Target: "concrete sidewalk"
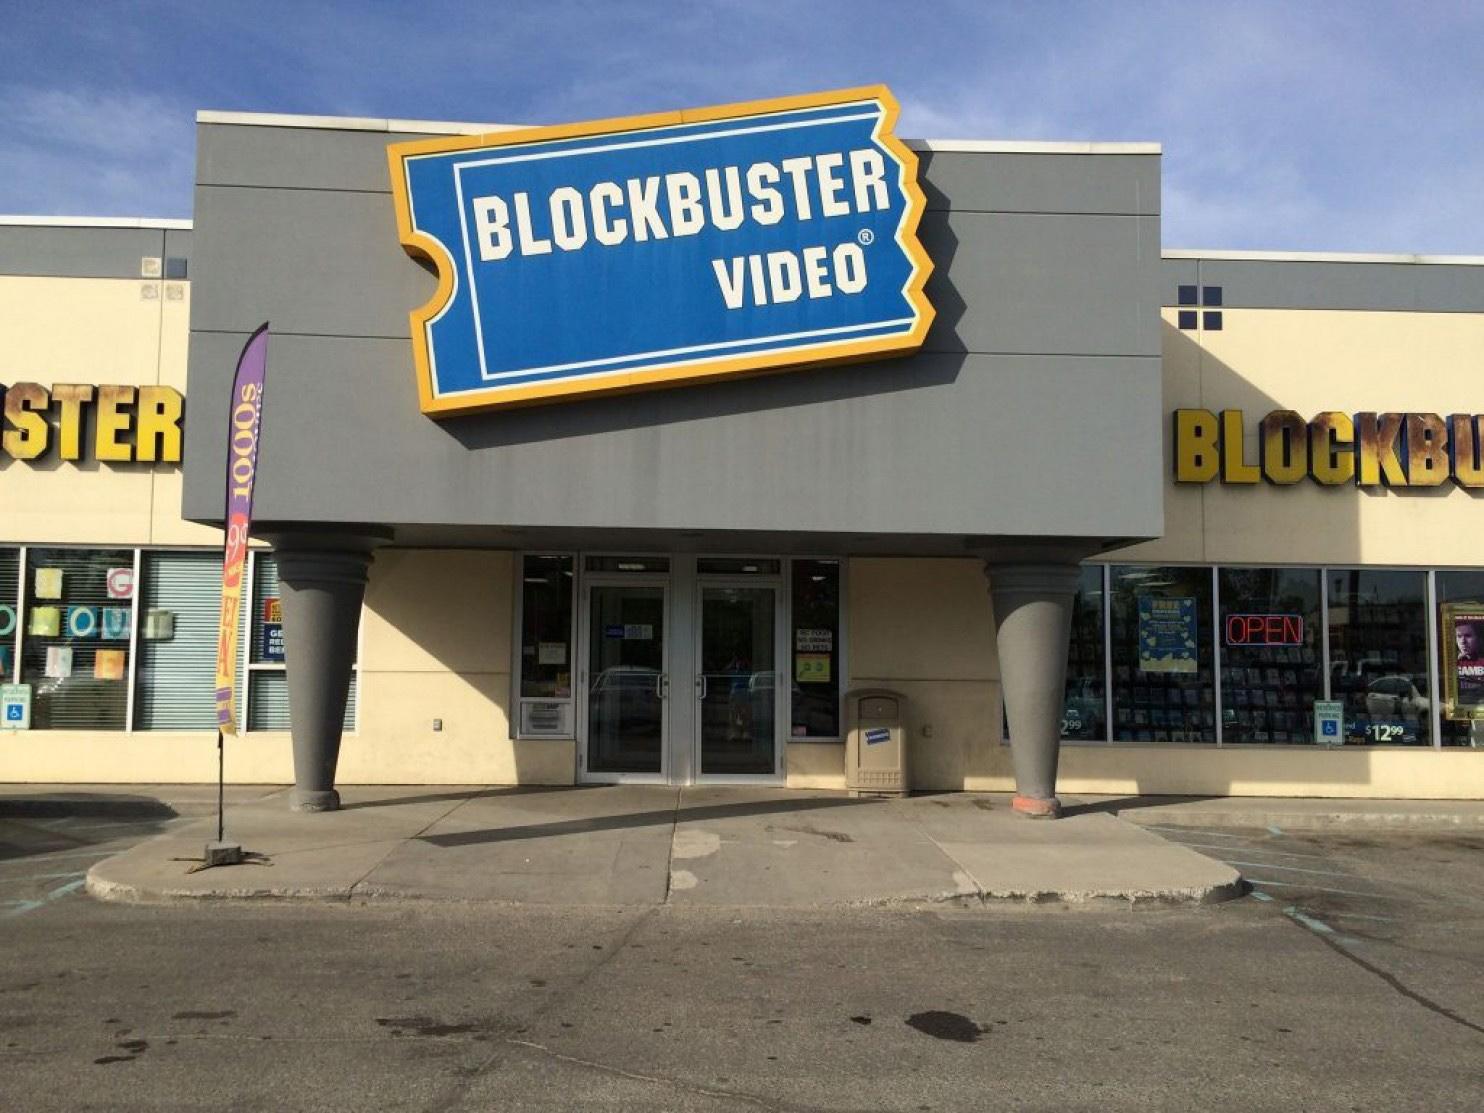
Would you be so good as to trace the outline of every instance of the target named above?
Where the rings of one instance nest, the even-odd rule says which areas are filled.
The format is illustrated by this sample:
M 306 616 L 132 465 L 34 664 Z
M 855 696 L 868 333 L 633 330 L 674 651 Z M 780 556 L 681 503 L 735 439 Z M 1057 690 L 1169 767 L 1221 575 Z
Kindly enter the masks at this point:
M 1283 830 L 1320 830 L 1347 828 L 1464 832 L 1484 830 L 1484 801 L 1290 798 L 1286 797 L 1214 797 L 1188 798 L 1161 796 L 1127 797 L 1062 796 L 1074 814 L 1103 812 L 1143 826 L 1277 828 Z
M 260 863 L 188 872 L 215 828 L 211 818 L 183 825 L 92 867 L 87 889 L 100 899 L 141 902 L 248 897 L 350 901 L 386 899 L 582 906 L 799 907 L 1007 902 L 1211 902 L 1242 894 L 1238 872 L 1095 807 L 1057 822 L 1034 822 L 1011 814 L 1007 795 L 938 794 L 891 801 L 767 788 L 627 786 L 572 788 L 412 788 L 352 786 L 341 790 L 346 807 L 332 814 L 293 814 L 282 792 L 229 805 L 227 835 L 266 859 Z

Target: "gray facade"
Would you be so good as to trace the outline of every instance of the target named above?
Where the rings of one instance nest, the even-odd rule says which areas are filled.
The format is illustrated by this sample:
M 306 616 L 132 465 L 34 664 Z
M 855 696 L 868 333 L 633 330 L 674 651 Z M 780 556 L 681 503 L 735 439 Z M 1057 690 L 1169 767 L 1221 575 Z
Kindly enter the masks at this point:
M 190 361 L 184 515 L 204 522 L 220 519 L 222 430 L 202 415 L 223 413 L 236 355 L 249 332 L 266 319 L 273 326 L 256 517 L 271 526 L 364 523 L 392 528 L 397 543 L 532 546 L 601 540 L 666 547 L 924 553 L 1019 553 L 1030 540 L 1057 540 L 1082 553 L 1162 533 L 1160 331 L 1159 157 L 1153 153 L 924 151 L 921 175 L 929 203 L 920 234 L 936 268 L 927 290 L 938 316 L 922 352 L 913 357 L 435 420 L 418 411 L 407 314 L 433 294 L 433 275 L 405 255 L 397 239 L 384 148 L 407 132 L 205 122 L 199 126 Z
M 188 221 L 69 220 L 40 218 L 33 224 L 23 218 L 6 218 L 0 225 L 0 276 L 124 279 L 151 278 L 188 279 L 192 232 Z M 160 272 L 146 275 L 145 260 L 159 260 Z

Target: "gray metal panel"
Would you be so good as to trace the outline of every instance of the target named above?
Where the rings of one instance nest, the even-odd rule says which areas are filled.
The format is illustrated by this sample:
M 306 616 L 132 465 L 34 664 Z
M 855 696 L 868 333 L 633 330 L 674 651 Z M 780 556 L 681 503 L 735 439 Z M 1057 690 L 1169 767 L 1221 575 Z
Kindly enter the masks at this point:
M 919 232 L 937 267 L 927 289 L 939 316 L 926 344 L 930 350 L 1145 355 L 1159 352 L 1156 268 L 1137 264 L 1158 259 L 1158 218 L 938 212 L 925 216 Z M 297 190 L 204 187 L 196 190 L 197 227 L 212 230 L 197 246 L 196 276 L 231 273 L 233 282 L 197 282 L 193 294 L 193 329 L 208 331 L 248 331 L 266 318 L 276 331 L 320 335 L 408 337 L 408 312 L 432 296 L 437 286 L 431 274 L 408 259 L 396 239 L 390 195 Z M 1131 271 L 1149 281 L 1130 281 Z
M 1235 260 L 1203 259 L 1199 261 L 1201 284 L 1222 286 L 1226 308 L 1278 308 L 1392 311 L 1484 312 L 1484 266 L 1361 262 L 1323 262 L 1284 260 Z
M 1111 155 L 919 152 L 922 181 L 930 210 L 1001 212 L 1070 213 L 1117 215 L 1158 215 L 1160 211 L 1160 159 L 1158 155 Z
M 197 185 L 273 186 L 333 190 L 390 192 L 386 147 L 390 143 L 428 136 L 383 132 L 204 124 L 197 127 L 198 158 Z
M 1150 537 L 1163 529 L 1158 307 L 1162 293 L 1158 216 L 1107 215 L 1128 208 L 1157 212 L 1157 157 L 990 154 L 933 156 L 940 203 L 1075 206 L 1079 213 L 931 212 L 922 233 L 937 268 L 930 290 L 940 317 L 923 356 L 522 409 L 436 422 L 419 413 L 407 332 L 408 312 L 432 295 L 435 281 L 398 246 L 382 158 L 386 133 L 205 126 L 197 200 L 189 393 L 193 413 L 224 413 L 232 368 L 246 333 L 266 317 L 273 323 L 257 515 L 280 523 L 365 521 L 410 527 L 422 540 L 475 536 L 494 528 L 680 537 L 833 536 L 861 551 L 960 551 L 967 536 Z M 209 419 L 187 423 L 185 514 L 208 521 L 221 513 L 222 431 Z M 210 184 L 253 175 L 251 187 Z
M 1162 529 L 1161 386 L 1158 358 L 983 357 L 942 354 L 523 409 L 436 423 L 418 413 L 407 341 L 278 336 L 271 341 L 256 513 L 262 520 L 691 530 L 793 530 L 837 533 L 1154 536 Z M 200 519 L 221 514 L 222 433 L 210 420 L 188 423 L 185 514 Z M 226 413 L 226 385 L 244 336 L 196 334 L 191 345 L 191 404 L 197 414 Z
M 0 225 L 0 274 L 60 277 L 141 278 L 141 257 L 162 257 L 165 241 L 163 229 L 155 229 L 72 226 L 32 226 Z
M 926 290 L 939 315 L 926 343 L 931 350 L 1017 353 L 1151 355 L 1159 353 L 1159 218 L 1085 215 L 955 213 L 926 215 L 919 230 L 925 246 L 937 266 Z
M 1162 259 L 1160 265 L 1161 306 L 1177 306 L 1178 286 L 1183 285 L 1194 285 L 1198 283 L 1198 265 L 1195 260 L 1177 259 Z
M 919 152 L 923 182 L 930 210 L 1158 215 L 1160 206 L 1159 155 L 1116 155 Z M 198 184 L 283 187 L 380 192 L 390 190 L 385 150 L 389 143 L 429 137 L 400 133 L 202 124 L 198 129 Z
M 193 330 L 246 331 L 269 319 L 275 331 L 330 335 L 408 337 L 410 311 L 434 295 L 436 279 L 407 256 L 398 241 L 390 193 L 377 194 L 253 188 L 197 187 L 195 204 L 196 224 L 192 318 Z
M 189 260 L 191 255 L 193 232 L 188 229 L 166 229 L 165 234 L 165 253 L 168 258 L 173 258 Z

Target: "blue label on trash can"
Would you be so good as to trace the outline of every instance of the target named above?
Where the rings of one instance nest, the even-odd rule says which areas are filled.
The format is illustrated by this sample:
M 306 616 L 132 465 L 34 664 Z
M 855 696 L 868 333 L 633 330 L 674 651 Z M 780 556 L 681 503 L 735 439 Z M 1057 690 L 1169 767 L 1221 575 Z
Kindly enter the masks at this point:
M 888 728 L 873 728 L 865 731 L 864 736 L 865 741 L 868 745 L 872 745 L 889 741 L 891 737 L 891 730 Z

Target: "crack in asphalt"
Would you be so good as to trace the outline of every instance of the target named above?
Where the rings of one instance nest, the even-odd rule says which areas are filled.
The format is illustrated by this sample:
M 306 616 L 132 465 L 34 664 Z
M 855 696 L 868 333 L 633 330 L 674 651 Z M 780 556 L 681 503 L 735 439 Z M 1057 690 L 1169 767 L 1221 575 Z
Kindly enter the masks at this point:
M 804 1113 L 804 1107 L 779 1105 L 756 1096 L 738 1092 L 710 1088 L 664 1076 L 648 1075 L 558 1052 L 540 1044 L 524 1040 L 508 1039 L 504 1043 L 536 1051 L 550 1058 L 566 1063 L 580 1066 L 606 1074 L 632 1080 L 671 1087 L 693 1095 L 739 1101 L 778 1113 L 794 1110 Z
M 1428 1010 L 1456 1024 L 1480 1034 L 1484 1036 L 1484 1025 L 1477 1024 L 1405 985 L 1400 979 L 1356 954 L 1333 934 L 1333 929 L 1307 917 L 1300 919 L 1291 914 L 1286 914 L 1286 918 L 1312 935 L 1331 950 L 1378 978 L 1399 994 Z M 1315 928 L 1315 923 L 1324 929 Z
M 646 908 L 611 946 L 604 947 L 604 956 L 575 979 L 570 986 L 548 996 L 545 1003 L 535 1009 L 521 1021 L 527 1027 L 556 1008 L 575 991 L 579 991 L 592 979 L 613 963 L 643 926 L 656 917 L 660 906 Z M 501 1062 L 501 1051 L 495 1051 L 481 1062 L 463 1071 L 459 1082 L 427 1106 L 429 1113 L 439 1113 L 456 1108 L 464 1099 L 475 1082 Z M 503 1043 L 510 1044 L 522 1042 L 507 1038 Z

